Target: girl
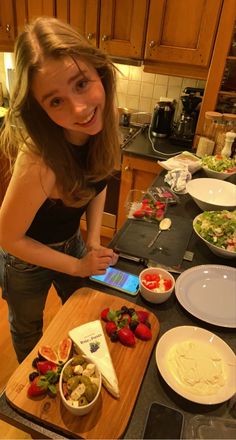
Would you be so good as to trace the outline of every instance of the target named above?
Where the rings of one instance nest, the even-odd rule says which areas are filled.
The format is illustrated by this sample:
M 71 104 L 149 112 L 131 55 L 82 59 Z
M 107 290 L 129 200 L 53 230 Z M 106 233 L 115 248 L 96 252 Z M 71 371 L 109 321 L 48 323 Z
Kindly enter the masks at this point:
M 81 284 L 81 278 L 96 274 L 103 274 L 108 266 L 116 263 L 118 258 L 111 249 L 100 246 L 100 230 L 108 177 L 119 162 L 119 142 L 114 101 L 115 93 L 115 68 L 105 54 L 90 45 L 71 27 L 53 18 L 39 18 L 18 37 L 15 48 L 15 86 L 10 105 L 1 134 L 1 150 L 8 158 L 13 173 L 0 212 L 0 280 L 4 298 L 8 301 L 10 327 L 13 343 L 19 363 L 23 360 L 42 336 L 42 317 L 48 290 L 53 283 L 63 303 Z M 86 246 L 79 231 L 80 218 L 85 211 L 87 222 Z

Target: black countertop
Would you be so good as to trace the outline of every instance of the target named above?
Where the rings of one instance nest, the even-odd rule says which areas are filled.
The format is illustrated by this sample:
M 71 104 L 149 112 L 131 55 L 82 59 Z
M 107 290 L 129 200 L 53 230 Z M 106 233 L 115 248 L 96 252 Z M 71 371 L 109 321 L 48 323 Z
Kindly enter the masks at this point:
M 234 397 L 228 401 L 215 405 L 203 405 L 191 402 L 180 396 L 171 389 L 162 378 L 157 368 L 155 358 L 155 349 L 154 349 L 149 362 L 137 400 L 128 425 L 123 437 L 126 439 L 141 439 L 145 422 L 150 404 L 154 401 L 179 409 L 183 412 L 185 421 L 183 438 L 197 438 L 196 433 L 192 431 L 192 421 L 194 416 L 201 415 L 208 417 L 219 417 L 222 421 L 226 418 L 232 420 L 236 419 L 236 398 Z M 153 312 L 157 317 L 160 323 L 160 331 L 159 338 L 167 331 L 174 327 L 187 325 L 188 326 L 197 326 L 209 330 L 221 338 L 236 352 L 236 346 L 235 329 L 216 326 L 205 322 L 194 317 L 181 306 L 177 300 L 174 294 L 165 303 L 156 305 L 148 303 L 139 295 L 135 297 L 130 297 L 120 292 L 96 284 L 96 289 L 101 290 L 109 294 L 117 295 L 141 306 Z M 0 398 L 0 418 L 13 425 L 31 434 L 36 438 L 65 438 L 60 432 L 56 432 L 48 429 L 23 416 L 11 407 L 6 400 L 4 391 Z M 230 260 L 222 259 L 211 253 L 207 246 L 199 240 L 197 236 L 193 233 L 188 246 L 188 250 L 194 251 L 194 257 L 192 262 L 185 261 L 182 266 L 183 270 L 191 267 L 203 264 L 221 264 L 233 267 L 235 260 Z M 180 196 L 180 204 L 170 208 L 178 215 L 193 219 L 200 211 L 188 194 Z M 130 261 L 120 258 L 117 266 L 121 269 L 138 274 L 145 267 L 141 264 Z M 163 184 L 163 172 L 154 183 L 154 185 Z M 203 438 L 216 438 L 209 431 Z M 94 286 L 93 282 L 88 282 L 88 286 Z M 222 430 L 222 436 L 217 438 L 224 438 Z
M 142 157 L 148 159 L 155 160 L 166 160 L 171 157 L 183 151 L 192 151 L 184 145 L 176 145 L 172 144 L 168 137 L 164 138 L 156 138 L 152 137 L 151 139 L 153 140 L 155 151 L 154 150 L 148 136 L 148 127 L 145 127 L 139 134 L 124 147 L 122 151 L 127 154 L 134 154 Z

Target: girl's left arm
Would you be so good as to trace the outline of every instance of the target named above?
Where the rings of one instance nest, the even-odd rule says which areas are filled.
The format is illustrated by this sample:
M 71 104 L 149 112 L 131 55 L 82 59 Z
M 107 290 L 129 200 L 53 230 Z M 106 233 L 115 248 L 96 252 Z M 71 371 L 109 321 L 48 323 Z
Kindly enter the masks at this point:
M 88 250 L 93 249 L 98 249 L 102 247 L 100 240 L 102 220 L 106 196 L 106 188 L 98 194 L 89 204 L 86 211 L 87 231 L 87 235 L 86 246 Z M 118 260 L 118 255 L 114 252 L 111 261 L 111 265 L 115 265 Z
M 102 223 L 102 219 L 104 208 L 106 196 L 106 188 L 105 188 L 93 199 L 92 199 L 88 206 L 86 211 L 87 231 L 87 236 L 86 245 L 88 249 L 96 249 L 101 246 L 100 241 L 101 227 Z

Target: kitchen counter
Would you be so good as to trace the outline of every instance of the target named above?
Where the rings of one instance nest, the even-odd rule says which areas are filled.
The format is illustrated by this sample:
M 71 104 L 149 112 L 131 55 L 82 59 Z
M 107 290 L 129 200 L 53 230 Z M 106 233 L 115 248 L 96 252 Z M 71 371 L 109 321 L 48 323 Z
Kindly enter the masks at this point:
M 197 415 L 204 415 L 207 417 L 214 417 L 227 418 L 232 420 L 236 418 L 236 398 L 234 397 L 223 403 L 215 405 L 203 405 L 191 402 L 180 396 L 171 389 L 162 378 L 157 368 L 155 358 L 155 349 L 154 349 L 149 362 L 135 406 L 123 438 L 128 439 L 135 439 L 142 438 L 142 433 L 150 404 L 154 401 L 176 408 L 182 411 L 184 415 L 185 423 L 183 438 L 196 438 L 195 434 L 191 432 L 192 418 Z M 133 298 L 122 293 L 96 284 L 96 289 L 108 293 L 119 296 L 148 309 L 156 315 L 160 323 L 160 332 L 159 337 L 171 328 L 184 325 L 201 327 L 212 332 L 221 338 L 236 352 L 236 346 L 235 329 L 216 326 L 207 323 L 194 317 L 181 306 L 173 293 L 167 302 L 155 305 L 147 302 L 139 295 Z M 0 398 L 0 417 L 7 422 L 29 433 L 36 438 L 65 438 L 61 433 L 57 433 L 35 423 L 17 412 L 7 403 L 4 392 L 3 392 Z M 199 240 L 193 232 L 187 249 L 194 252 L 193 262 L 185 261 L 182 266 L 182 270 L 201 264 L 219 264 L 228 265 L 234 267 L 235 260 L 230 260 L 222 259 L 216 256 Z M 179 204 L 168 209 L 175 210 L 175 214 L 188 218 L 194 218 L 200 211 L 197 206 L 188 194 L 180 196 Z M 137 263 L 120 258 L 118 263 L 118 267 L 124 270 L 138 274 L 144 267 L 141 263 Z M 154 185 L 163 184 L 163 172 L 154 183 Z M 203 438 L 213 438 L 210 433 Z M 90 281 L 87 281 L 90 287 L 95 285 Z M 129 375 L 132 379 L 132 370 Z M 175 273 L 175 277 L 179 276 Z
M 152 137 L 154 144 L 155 149 L 159 152 L 154 151 L 148 136 L 148 127 L 146 127 L 132 140 L 122 149 L 122 152 L 126 154 L 133 154 L 147 159 L 166 160 L 170 157 L 175 155 L 183 151 L 190 150 L 184 146 L 172 144 L 168 138 L 156 138 Z

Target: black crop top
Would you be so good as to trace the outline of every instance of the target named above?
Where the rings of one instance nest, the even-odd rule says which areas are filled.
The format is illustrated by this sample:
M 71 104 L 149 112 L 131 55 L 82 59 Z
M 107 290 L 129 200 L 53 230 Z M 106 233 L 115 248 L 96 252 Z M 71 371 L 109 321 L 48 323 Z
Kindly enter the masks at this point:
M 59 199 L 53 200 L 48 198 L 39 209 L 31 225 L 26 234 L 28 236 L 40 242 L 45 244 L 62 242 L 62 241 L 66 240 L 75 234 L 78 229 L 81 217 L 86 210 L 87 205 L 77 208 L 65 206 L 63 202 Z M 87 151 L 87 145 L 81 146 L 71 146 L 69 147 L 73 148 L 73 155 L 76 156 L 76 160 L 84 162 Z M 107 186 L 107 180 L 105 179 L 93 184 L 97 195 Z

